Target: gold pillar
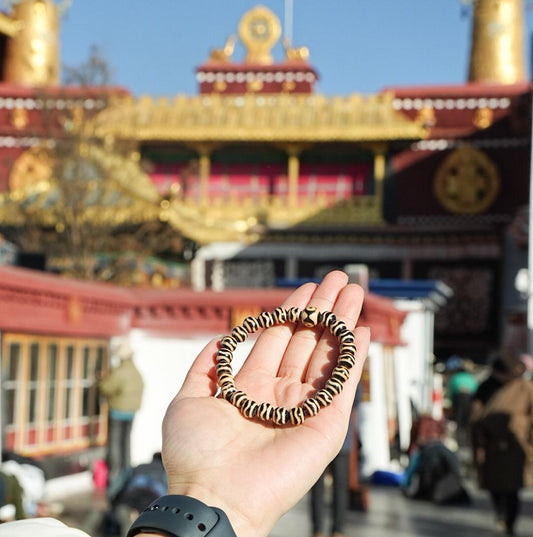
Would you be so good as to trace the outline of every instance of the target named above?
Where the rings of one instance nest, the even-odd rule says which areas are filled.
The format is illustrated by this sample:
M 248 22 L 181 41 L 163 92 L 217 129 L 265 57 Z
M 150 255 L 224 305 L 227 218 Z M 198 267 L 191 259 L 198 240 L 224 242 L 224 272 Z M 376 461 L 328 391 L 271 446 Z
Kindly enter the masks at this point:
M 288 155 L 289 155 L 288 162 L 288 203 L 290 207 L 296 207 L 298 200 L 299 172 L 299 151 L 295 149 L 290 149 Z
M 13 7 L 12 17 L 21 24 L 21 29 L 12 37 L 8 40 L 4 75 L 5 81 L 26 85 L 57 85 L 59 81 L 59 19 L 58 6 L 51 0 L 22 0 Z
M 384 188 L 383 181 L 385 177 L 386 169 L 386 159 L 385 154 L 386 150 L 385 146 L 379 146 L 375 147 L 374 160 L 374 173 L 375 195 L 379 203 L 381 204 L 383 197 L 383 192 Z
M 210 168 L 211 161 L 210 160 L 210 152 L 205 149 L 200 150 L 199 165 L 200 193 L 200 203 L 206 206 L 209 198 L 209 190 Z
M 524 31 L 525 24 L 523 0 L 475 0 L 473 10 L 469 75 L 469 82 L 509 84 L 526 81 Z

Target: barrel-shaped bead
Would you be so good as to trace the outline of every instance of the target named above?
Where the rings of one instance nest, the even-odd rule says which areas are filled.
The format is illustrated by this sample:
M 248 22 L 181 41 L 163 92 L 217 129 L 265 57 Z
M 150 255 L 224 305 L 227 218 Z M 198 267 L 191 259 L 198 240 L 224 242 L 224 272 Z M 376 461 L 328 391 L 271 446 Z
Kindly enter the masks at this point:
M 285 425 L 287 422 L 289 418 L 289 412 L 286 408 L 282 407 L 275 407 L 274 411 L 273 420 L 275 424 L 280 425 Z
M 343 383 L 337 379 L 332 377 L 326 381 L 325 385 L 325 389 L 331 393 L 333 395 L 337 395 L 342 391 L 343 387 Z
M 320 404 L 319 403 L 316 399 L 312 398 L 308 398 L 302 405 L 302 407 L 306 415 L 309 417 L 315 416 L 319 412 L 320 408 Z
M 345 344 L 340 344 L 339 351 L 342 355 L 342 353 L 347 353 L 351 354 L 355 356 L 357 350 L 355 344 L 353 343 L 347 343 Z
M 258 415 L 261 420 L 265 421 L 269 421 L 273 418 L 274 412 L 275 407 L 271 404 L 266 402 L 264 402 L 259 405 Z
M 261 328 L 267 328 L 272 326 L 275 324 L 273 315 L 269 312 L 262 312 L 257 318 L 258 323 Z
M 276 324 L 282 324 L 286 322 L 287 318 L 287 313 L 285 309 L 281 307 L 276 307 L 273 311 L 272 313 L 274 320 Z
M 259 324 L 257 320 L 254 316 L 248 316 L 243 320 L 242 325 L 246 330 L 249 334 L 253 333 L 259 329 Z
M 300 318 L 300 309 L 296 307 L 292 307 L 287 310 L 287 320 L 290 322 L 298 322 Z
M 343 332 L 348 331 L 346 324 L 345 324 L 342 320 L 338 319 L 330 325 L 329 328 L 330 331 L 334 336 L 339 338 Z
M 289 412 L 289 417 L 290 423 L 294 425 L 298 425 L 302 423 L 305 419 L 305 415 L 304 411 L 302 407 L 293 407 Z
M 233 358 L 233 352 L 229 350 L 224 348 L 223 350 L 222 348 L 218 350 L 216 357 L 217 361 L 225 360 L 229 362 L 231 362 Z
M 329 328 L 337 319 L 336 315 L 332 312 L 330 311 L 325 311 L 320 313 L 319 318 L 319 322 L 325 327 Z
M 237 346 L 238 342 L 231 336 L 224 336 L 220 341 L 220 346 L 221 350 L 222 348 L 230 350 L 230 351 L 234 351 Z
M 335 378 L 341 382 L 345 382 L 348 380 L 349 376 L 349 370 L 345 367 L 338 365 L 333 369 L 331 376 L 331 378 Z
M 234 339 L 240 343 L 245 341 L 248 335 L 248 334 L 247 330 L 243 327 L 239 325 L 239 326 L 234 327 L 232 331 L 231 330 L 231 335 Z
M 240 409 L 247 399 L 248 399 L 245 393 L 240 390 L 236 390 L 236 391 L 232 393 L 230 401 L 233 405 Z
M 327 390 L 324 388 L 319 390 L 318 391 L 314 397 L 319 403 L 321 407 L 323 407 L 327 406 L 331 403 L 333 399 L 333 395 Z
M 339 339 L 339 343 L 342 345 L 354 345 L 355 343 L 355 337 L 352 331 L 348 330 L 342 332 L 338 337 Z
M 259 407 L 259 404 L 254 401 L 250 399 L 247 399 L 240 408 L 243 415 L 248 418 L 253 418 L 257 415 Z
M 233 374 L 232 367 L 230 363 L 222 361 L 219 361 L 215 366 L 215 370 L 219 378 L 222 374 L 226 373 Z
M 312 327 L 317 326 L 319 313 L 318 309 L 312 306 L 308 306 L 302 310 L 300 314 L 300 320 L 304 326 L 308 327 Z
M 352 368 L 354 366 L 355 362 L 355 358 L 353 354 L 346 352 L 344 352 L 339 355 L 337 365 L 344 367 L 348 369 Z

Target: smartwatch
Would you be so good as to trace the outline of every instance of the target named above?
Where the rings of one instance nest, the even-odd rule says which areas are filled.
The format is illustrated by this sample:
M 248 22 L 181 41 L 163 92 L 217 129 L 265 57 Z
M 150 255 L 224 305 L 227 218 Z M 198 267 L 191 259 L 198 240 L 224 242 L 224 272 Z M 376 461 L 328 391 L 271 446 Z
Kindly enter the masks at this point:
M 237 537 L 226 514 L 220 509 L 208 506 L 202 502 L 192 497 L 177 495 L 167 495 L 159 498 L 150 504 L 140 515 L 129 529 L 126 537 L 133 537 L 141 533 L 158 533 L 167 537 Z

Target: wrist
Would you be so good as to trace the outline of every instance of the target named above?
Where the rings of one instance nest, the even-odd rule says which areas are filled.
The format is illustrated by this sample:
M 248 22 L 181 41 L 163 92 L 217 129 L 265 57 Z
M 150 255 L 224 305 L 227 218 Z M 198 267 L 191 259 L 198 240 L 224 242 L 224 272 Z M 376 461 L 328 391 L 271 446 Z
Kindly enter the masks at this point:
M 185 496 L 193 498 L 202 502 L 209 506 L 222 510 L 228 518 L 235 532 L 238 537 L 256 537 L 260 534 L 254 526 L 240 510 L 240 505 L 233 505 L 230 499 L 226 497 L 222 497 L 218 494 L 201 486 L 194 484 L 168 484 L 168 494 Z
M 199 500 L 190 496 L 170 494 L 159 497 L 147 506 L 129 528 L 127 537 L 151 536 L 168 537 L 238 537 L 226 513 L 216 506 L 210 506 Z

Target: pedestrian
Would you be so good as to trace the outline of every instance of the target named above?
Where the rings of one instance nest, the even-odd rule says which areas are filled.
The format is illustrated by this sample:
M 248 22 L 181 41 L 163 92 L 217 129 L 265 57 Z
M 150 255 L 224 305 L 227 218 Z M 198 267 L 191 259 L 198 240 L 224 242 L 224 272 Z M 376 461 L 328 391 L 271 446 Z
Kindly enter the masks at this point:
M 531 484 L 530 465 L 532 461 L 533 445 L 533 384 L 522 376 L 526 367 L 516 352 L 506 351 L 500 354 L 494 362 L 490 376 L 479 386 L 472 403 L 472 448 L 480 487 L 489 491 L 492 501 L 498 527 L 504 529 L 508 535 L 513 535 L 520 508 L 519 492 L 522 488 Z
M 469 447 L 471 405 L 473 396 L 479 385 L 478 381 L 471 371 L 473 366 L 472 362 L 469 360 L 460 359 L 455 370 L 451 375 L 447 383 L 447 398 L 450 400 L 452 408 L 452 417 L 456 425 L 456 440 L 459 448 Z
M 348 431 L 340 451 L 312 487 L 310 496 L 311 518 L 313 537 L 324 537 L 324 533 L 326 513 L 326 498 L 325 483 L 328 473 L 332 475 L 333 490 L 331 506 L 332 524 L 332 537 L 342 537 L 349 500 L 349 487 L 350 459 L 351 451 L 356 440 L 357 409 L 360 399 L 360 392 L 358 388 L 354 401 Z
M 409 463 L 402 480 L 401 488 L 405 496 L 413 499 L 428 500 L 440 505 L 465 505 L 470 503 L 470 498 L 462 482 L 459 460 L 454 452 L 447 448 L 444 442 L 446 434 L 446 429 L 442 420 L 436 420 L 430 415 L 423 415 L 414 422 L 411 432 L 411 444 L 409 448 Z
M 113 342 L 111 349 L 111 359 L 119 359 L 117 367 L 111 369 L 108 375 L 98 382 L 100 393 L 108 400 L 109 408 L 107 456 L 108 474 L 108 485 L 112 486 L 114 480 L 131 466 L 131 451 L 130 442 L 132 425 L 136 413 L 141 406 L 144 385 L 142 377 L 135 365 L 133 359 L 134 353 L 129 341 L 123 338 Z
M 340 393 L 316 415 L 295 426 L 267 426 L 263 423 L 244 418 L 240 411 L 223 398 L 217 397 L 217 385 L 214 364 L 220 338 L 213 339 L 197 356 L 180 390 L 168 408 L 163 424 L 163 460 L 168 479 L 168 495 L 158 499 L 153 508 L 144 511 L 129 531 L 129 536 L 223 535 L 229 537 L 267 537 L 280 517 L 295 505 L 310 488 L 341 448 L 348 426 L 356 389 L 368 350 L 371 331 L 365 327 L 355 328 L 362 307 L 363 291 L 358 285 L 348 283 L 348 276 L 338 270 L 327 274 L 319 286 L 310 282 L 296 289 L 283 304 L 284 308 L 314 306 L 323 311 L 331 310 L 353 333 L 357 350 L 355 364 Z M 337 342 L 327 330 L 318 337 L 309 337 L 308 329 L 300 326 L 294 330 L 284 326 L 275 326 L 262 331 L 234 380 L 240 388 L 262 400 L 290 407 L 309 396 L 333 369 L 332 348 Z M 0 525 L 0 537 L 17 537 L 38 535 L 44 537 L 87 537 L 84 533 L 64 526 L 46 530 L 54 521 L 20 521 Z

